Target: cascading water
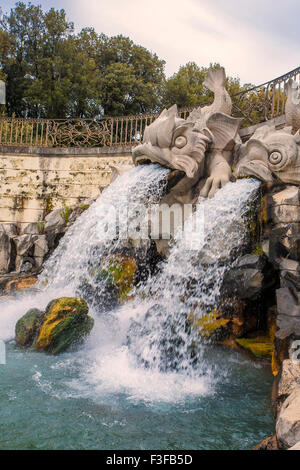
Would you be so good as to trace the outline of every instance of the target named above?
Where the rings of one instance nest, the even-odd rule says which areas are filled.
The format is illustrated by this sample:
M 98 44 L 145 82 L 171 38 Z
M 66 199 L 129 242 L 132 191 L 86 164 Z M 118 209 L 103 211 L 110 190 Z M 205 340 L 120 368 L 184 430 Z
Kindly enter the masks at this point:
M 118 222 L 118 218 L 114 208 L 129 207 L 133 216 L 139 205 L 154 202 L 159 200 L 165 186 L 167 176 L 170 170 L 165 169 L 158 165 L 137 167 L 117 179 L 107 188 L 98 199 L 74 224 L 63 238 L 57 249 L 46 264 L 40 279 L 39 286 L 45 285 L 54 287 L 71 286 L 76 289 L 85 275 L 93 282 L 91 271 L 97 267 L 103 256 L 116 250 L 122 243 L 121 237 L 114 237 L 113 233 L 105 233 L 105 224 L 110 229 L 115 228 Z
M 37 305 L 44 309 L 51 299 L 62 296 L 74 296 L 82 278 L 86 278 L 93 284 L 94 280 L 92 273 L 94 268 L 98 266 L 104 253 L 111 252 L 117 248 L 118 242 L 108 236 L 104 237 L 103 227 L 106 223 L 113 222 L 115 214 L 110 212 L 113 207 L 129 204 L 133 212 L 137 205 L 159 197 L 163 190 L 169 170 L 164 169 L 159 165 L 138 167 L 120 177 L 106 189 L 94 204 L 77 219 L 60 242 L 58 247 L 45 265 L 44 270 L 39 279 L 38 286 L 40 292 L 8 301 L 0 298 L 0 308 L 2 312 L 0 334 L 0 339 L 8 340 L 14 336 L 14 327 L 16 322 L 25 310 Z
M 29 377 L 38 389 L 47 396 L 59 414 L 63 406 L 69 408 L 71 400 L 90 400 L 94 405 L 81 404 L 87 415 L 77 418 L 76 425 L 89 419 L 96 419 L 99 404 L 106 417 L 100 427 L 108 426 L 111 430 L 107 441 L 103 430 L 102 448 L 164 448 L 194 448 L 188 444 L 173 444 L 164 440 L 147 442 L 146 436 L 141 447 L 126 440 L 131 426 L 138 430 L 140 403 L 160 403 L 175 407 L 168 419 L 182 414 L 182 425 L 186 426 L 185 414 L 193 416 L 195 410 L 211 409 L 210 417 L 201 414 L 200 420 L 209 435 L 210 420 L 215 408 L 214 398 L 216 394 L 222 395 L 242 366 L 239 358 L 233 353 L 228 353 L 227 365 L 222 364 L 222 352 L 213 351 L 200 340 L 198 330 L 191 326 L 191 319 L 196 320 L 212 311 L 219 301 L 223 278 L 246 242 L 244 217 L 248 210 L 248 205 L 258 191 L 259 183 L 253 180 L 246 179 L 227 184 L 213 199 L 200 200 L 197 210 L 204 218 L 204 242 L 201 246 L 188 245 L 185 239 L 175 240 L 167 261 L 161 263 L 159 272 L 138 285 L 132 292 L 134 299 L 110 311 L 107 307 L 100 315 L 94 302 L 90 302 L 90 313 L 95 319 L 95 326 L 84 346 L 76 353 L 67 353 L 57 358 L 31 352 L 21 352 L 22 358 L 29 368 Z M 103 226 L 116 218 L 110 207 L 130 203 L 133 213 L 139 204 L 159 201 L 165 187 L 169 171 L 157 165 L 147 165 L 133 169 L 120 177 L 106 189 L 94 204 L 71 227 L 46 265 L 38 283 L 39 292 L 12 301 L 0 300 L 1 318 L 0 339 L 13 339 L 16 320 L 32 307 L 44 308 L 51 299 L 62 296 L 86 295 L 82 283 L 83 278 L 96 289 L 104 289 L 106 281 L 95 283 L 95 272 L 103 267 L 107 255 L 122 247 L 122 240 L 116 236 L 103 239 Z M 154 406 L 155 426 L 150 410 L 144 412 L 143 417 L 148 416 L 155 436 L 161 433 L 154 428 L 160 421 Z M 222 444 L 212 444 L 214 437 L 209 437 L 202 448 L 222 448 Z M 246 361 L 243 366 L 250 376 L 260 373 Z M 191 218 L 185 224 L 185 233 L 190 233 Z M 218 408 L 217 423 L 222 419 L 223 408 Z M 123 426 L 126 437 L 118 438 Z M 237 364 L 235 372 L 230 372 L 231 364 Z M 86 441 L 85 448 L 93 448 L 93 444 Z M 205 408 L 197 401 L 206 399 Z M 27 357 L 32 359 L 34 366 L 29 366 Z M 85 426 L 94 427 L 90 420 Z M 8 402 L 15 399 L 8 394 Z M 95 435 L 100 432 L 98 422 Z M 70 421 L 69 433 L 74 425 Z M 23 375 L 27 366 L 22 366 Z M 37 404 L 40 398 L 36 392 Z M 64 448 L 71 448 L 67 443 Z M 128 407 L 131 401 L 133 408 Z M 269 422 L 266 418 L 266 429 Z
M 248 204 L 256 194 L 259 186 L 258 181 L 245 179 L 234 183 L 230 183 L 212 199 L 200 199 L 197 208 L 196 217 L 201 211 L 203 228 L 203 239 L 201 244 L 190 243 L 188 237 L 183 236 L 175 242 L 167 261 L 162 264 L 160 274 L 151 277 L 147 282 L 135 289 L 136 300 L 106 316 L 107 323 L 117 330 L 122 323 L 122 316 L 130 319 L 121 329 L 119 336 L 124 339 L 120 347 L 127 348 L 129 353 L 145 367 L 162 371 L 180 370 L 197 376 L 207 373 L 203 359 L 205 349 L 199 340 L 197 329 L 191 326 L 191 318 L 196 320 L 209 313 L 217 304 L 224 275 L 245 242 L 246 236 L 244 216 L 248 209 Z M 112 209 L 124 204 L 131 207 L 132 215 L 139 205 L 159 201 L 169 172 L 158 165 L 146 165 L 134 169 L 120 177 L 106 189 L 102 195 L 71 227 L 52 256 L 46 264 L 38 284 L 42 291 L 57 295 L 75 295 L 81 286 L 83 278 L 89 280 L 100 293 L 96 298 L 101 298 L 101 289 L 105 289 L 106 279 L 95 284 L 95 270 L 103 268 L 107 254 L 115 251 L 122 243 L 121 237 L 104 236 L 103 226 L 114 227 L 117 222 L 116 214 Z M 190 233 L 193 220 L 191 216 L 185 223 L 185 233 Z M 86 295 L 83 287 L 81 294 Z
M 226 272 L 239 254 L 247 241 L 247 232 L 245 228 L 245 215 L 249 209 L 249 203 L 257 193 L 259 183 L 254 180 L 241 180 L 236 183 L 230 183 L 212 199 L 202 199 L 196 211 L 201 213 L 203 226 L 203 242 L 199 245 L 195 243 L 190 244 L 188 238 L 181 237 L 174 246 L 167 261 L 164 265 L 159 275 L 150 279 L 146 285 L 142 287 L 142 291 L 151 302 L 151 306 L 145 313 L 138 315 L 130 330 L 128 337 L 128 343 L 145 365 L 167 370 L 177 369 L 192 372 L 196 363 L 201 365 L 196 370 L 197 374 L 202 374 L 205 369 L 203 361 L 203 348 L 199 340 L 199 331 L 191 327 L 191 316 L 195 322 L 216 308 L 219 299 L 221 286 Z M 192 217 L 185 223 L 185 232 L 191 233 Z

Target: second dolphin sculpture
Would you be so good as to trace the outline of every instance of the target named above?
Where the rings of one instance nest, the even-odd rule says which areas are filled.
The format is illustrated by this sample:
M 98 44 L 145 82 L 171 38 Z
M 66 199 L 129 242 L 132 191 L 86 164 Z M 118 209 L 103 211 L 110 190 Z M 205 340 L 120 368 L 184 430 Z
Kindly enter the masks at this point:
M 135 165 L 151 162 L 158 163 L 177 172 L 176 183 L 170 192 L 168 202 L 192 203 L 198 199 L 199 195 L 203 197 L 213 197 L 216 191 L 223 186 L 233 178 L 231 167 L 233 150 L 236 143 L 239 139 L 238 132 L 241 120 L 230 116 L 232 107 L 231 99 L 225 87 L 226 81 L 226 76 L 223 68 L 209 70 L 207 79 L 204 83 L 214 94 L 215 98 L 213 104 L 203 108 L 199 108 L 192 112 L 186 120 L 179 117 L 176 104 L 167 110 L 165 109 L 161 114 L 145 131 L 142 144 L 133 149 L 133 160 Z

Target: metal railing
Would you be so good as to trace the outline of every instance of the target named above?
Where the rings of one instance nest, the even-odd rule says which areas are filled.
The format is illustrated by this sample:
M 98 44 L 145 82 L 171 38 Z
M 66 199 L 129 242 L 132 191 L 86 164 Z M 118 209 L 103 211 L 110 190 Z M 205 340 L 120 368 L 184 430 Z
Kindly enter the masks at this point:
M 133 116 L 124 116 L 97 120 L 93 119 L 42 119 L 0 118 L 0 145 L 31 147 L 105 147 L 137 145 L 141 141 L 146 126 L 151 124 L 157 118 L 158 114 L 144 114 Z M 289 79 L 300 80 L 300 66 L 290 72 L 282 76 L 258 86 L 245 90 L 232 96 L 233 106 L 233 116 L 244 118 L 244 127 L 264 122 L 284 114 L 286 97 L 285 88 Z M 194 108 L 186 108 L 179 110 L 180 116 L 185 119 Z
M 244 118 L 243 128 L 245 127 L 274 119 L 275 118 L 283 115 L 285 111 L 286 93 L 286 86 L 289 80 L 292 79 L 299 83 L 300 81 L 300 67 L 299 67 L 283 75 L 263 84 L 246 90 L 232 96 L 233 106 L 232 116 Z
M 80 119 L 29 119 L 19 118 L 0 118 L 0 145 L 28 147 L 97 147 L 130 146 L 138 144 L 142 139 L 145 128 L 153 122 L 160 113 L 155 114 L 147 114 L 109 118 L 100 120 L 80 118 Z M 181 117 L 186 118 L 193 108 L 186 108 L 179 111 Z

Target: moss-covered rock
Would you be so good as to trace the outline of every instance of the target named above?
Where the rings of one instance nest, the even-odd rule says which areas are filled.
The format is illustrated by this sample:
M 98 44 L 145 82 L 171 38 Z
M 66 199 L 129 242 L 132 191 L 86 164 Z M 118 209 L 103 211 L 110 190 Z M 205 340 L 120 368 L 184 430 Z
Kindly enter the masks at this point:
M 115 256 L 111 261 L 107 269 L 108 272 L 112 278 L 114 283 L 118 288 L 119 295 L 119 299 L 122 300 L 126 299 L 127 295 L 133 287 L 134 283 L 134 279 L 137 268 L 137 262 L 133 257 L 129 256 Z
M 90 279 L 83 278 L 77 292 L 81 296 L 85 298 L 99 313 L 113 309 L 123 302 L 130 299 L 130 292 L 134 286 L 136 281 L 136 274 L 138 267 L 138 261 L 134 256 L 118 253 L 103 259 L 99 270 L 95 269 L 90 269 Z
M 21 318 L 18 321 L 15 328 L 15 339 L 18 344 L 28 347 L 32 346 L 35 340 L 44 317 L 44 313 L 37 309 L 31 309 Z
M 273 349 L 274 347 L 272 339 L 268 336 L 259 336 L 254 338 L 248 338 L 236 339 L 236 343 L 244 349 L 252 354 L 256 357 L 262 359 L 272 359 Z
M 222 317 L 219 313 L 214 310 L 206 315 L 195 321 L 190 316 L 190 320 L 199 331 L 199 335 L 206 338 L 210 338 L 215 337 L 220 334 L 222 330 L 227 326 L 230 320 Z
M 39 332 L 39 335 L 35 344 L 36 349 L 54 354 L 58 354 L 65 351 L 71 347 L 75 346 L 83 340 L 85 336 L 89 334 L 92 329 L 94 324 L 94 320 L 88 316 L 88 308 L 87 303 L 82 299 L 77 297 L 75 298 L 62 298 L 51 301 L 46 310 L 44 320 Z

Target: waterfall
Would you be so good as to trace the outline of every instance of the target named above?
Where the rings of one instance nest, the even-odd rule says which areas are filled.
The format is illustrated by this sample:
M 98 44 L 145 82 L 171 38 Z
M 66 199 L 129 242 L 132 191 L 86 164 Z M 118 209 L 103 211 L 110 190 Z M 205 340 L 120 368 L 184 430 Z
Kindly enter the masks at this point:
M 84 276 L 91 277 L 90 272 L 101 258 L 121 246 L 122 242 L 120 238 L 116 240 L 108 234 L 106 239 L 102 230 L 106 223 L 110 227 L 115 227 L 117 220 L 114 210 L 124 206 L 129 206 L 133 214 L 138 205 L 158 202 L 166 184 L 167 175 L 170 171 L 157 164 L 136 167 L 119 177 L 109 186 L 103 192 L 96 202 L 76 220 L 61 241 L 58 247 L 45 265 L 39 280 L 39 286 L 63 287 L 72 286 L 74 291 Z
M 203 355 L 205 351 L 199 338 L 199 331 L 191 327 L 191 317 L 197 321 L 214 310 L 218 304 L 223 279 L 227 272 L 247 241 L 247 236 L 245 216 L 249 208 L 249 203 L 256 196 L 259 183 L 254 180 L 240 180 L 235 183 L 229 183 L 211 199 L 202 199 L 196 211 L 201 212 L 203 223 L 203 242 L 201 246 L 187 245 L 185 239 L 179 240 L 174 246 L 159 275 L 150 279 L 140 290 L 152 302 L 147 301 L 147 310 L 135 317 L 128 334 L 128 345 L 147 367 L 157 367 L 162 370 L 185 370 L 191 372 L 196 364 L 201 367 L 196 368 L 197 373 L 203 373 Z M 190 229 L 188 220 L 184 230 Z

